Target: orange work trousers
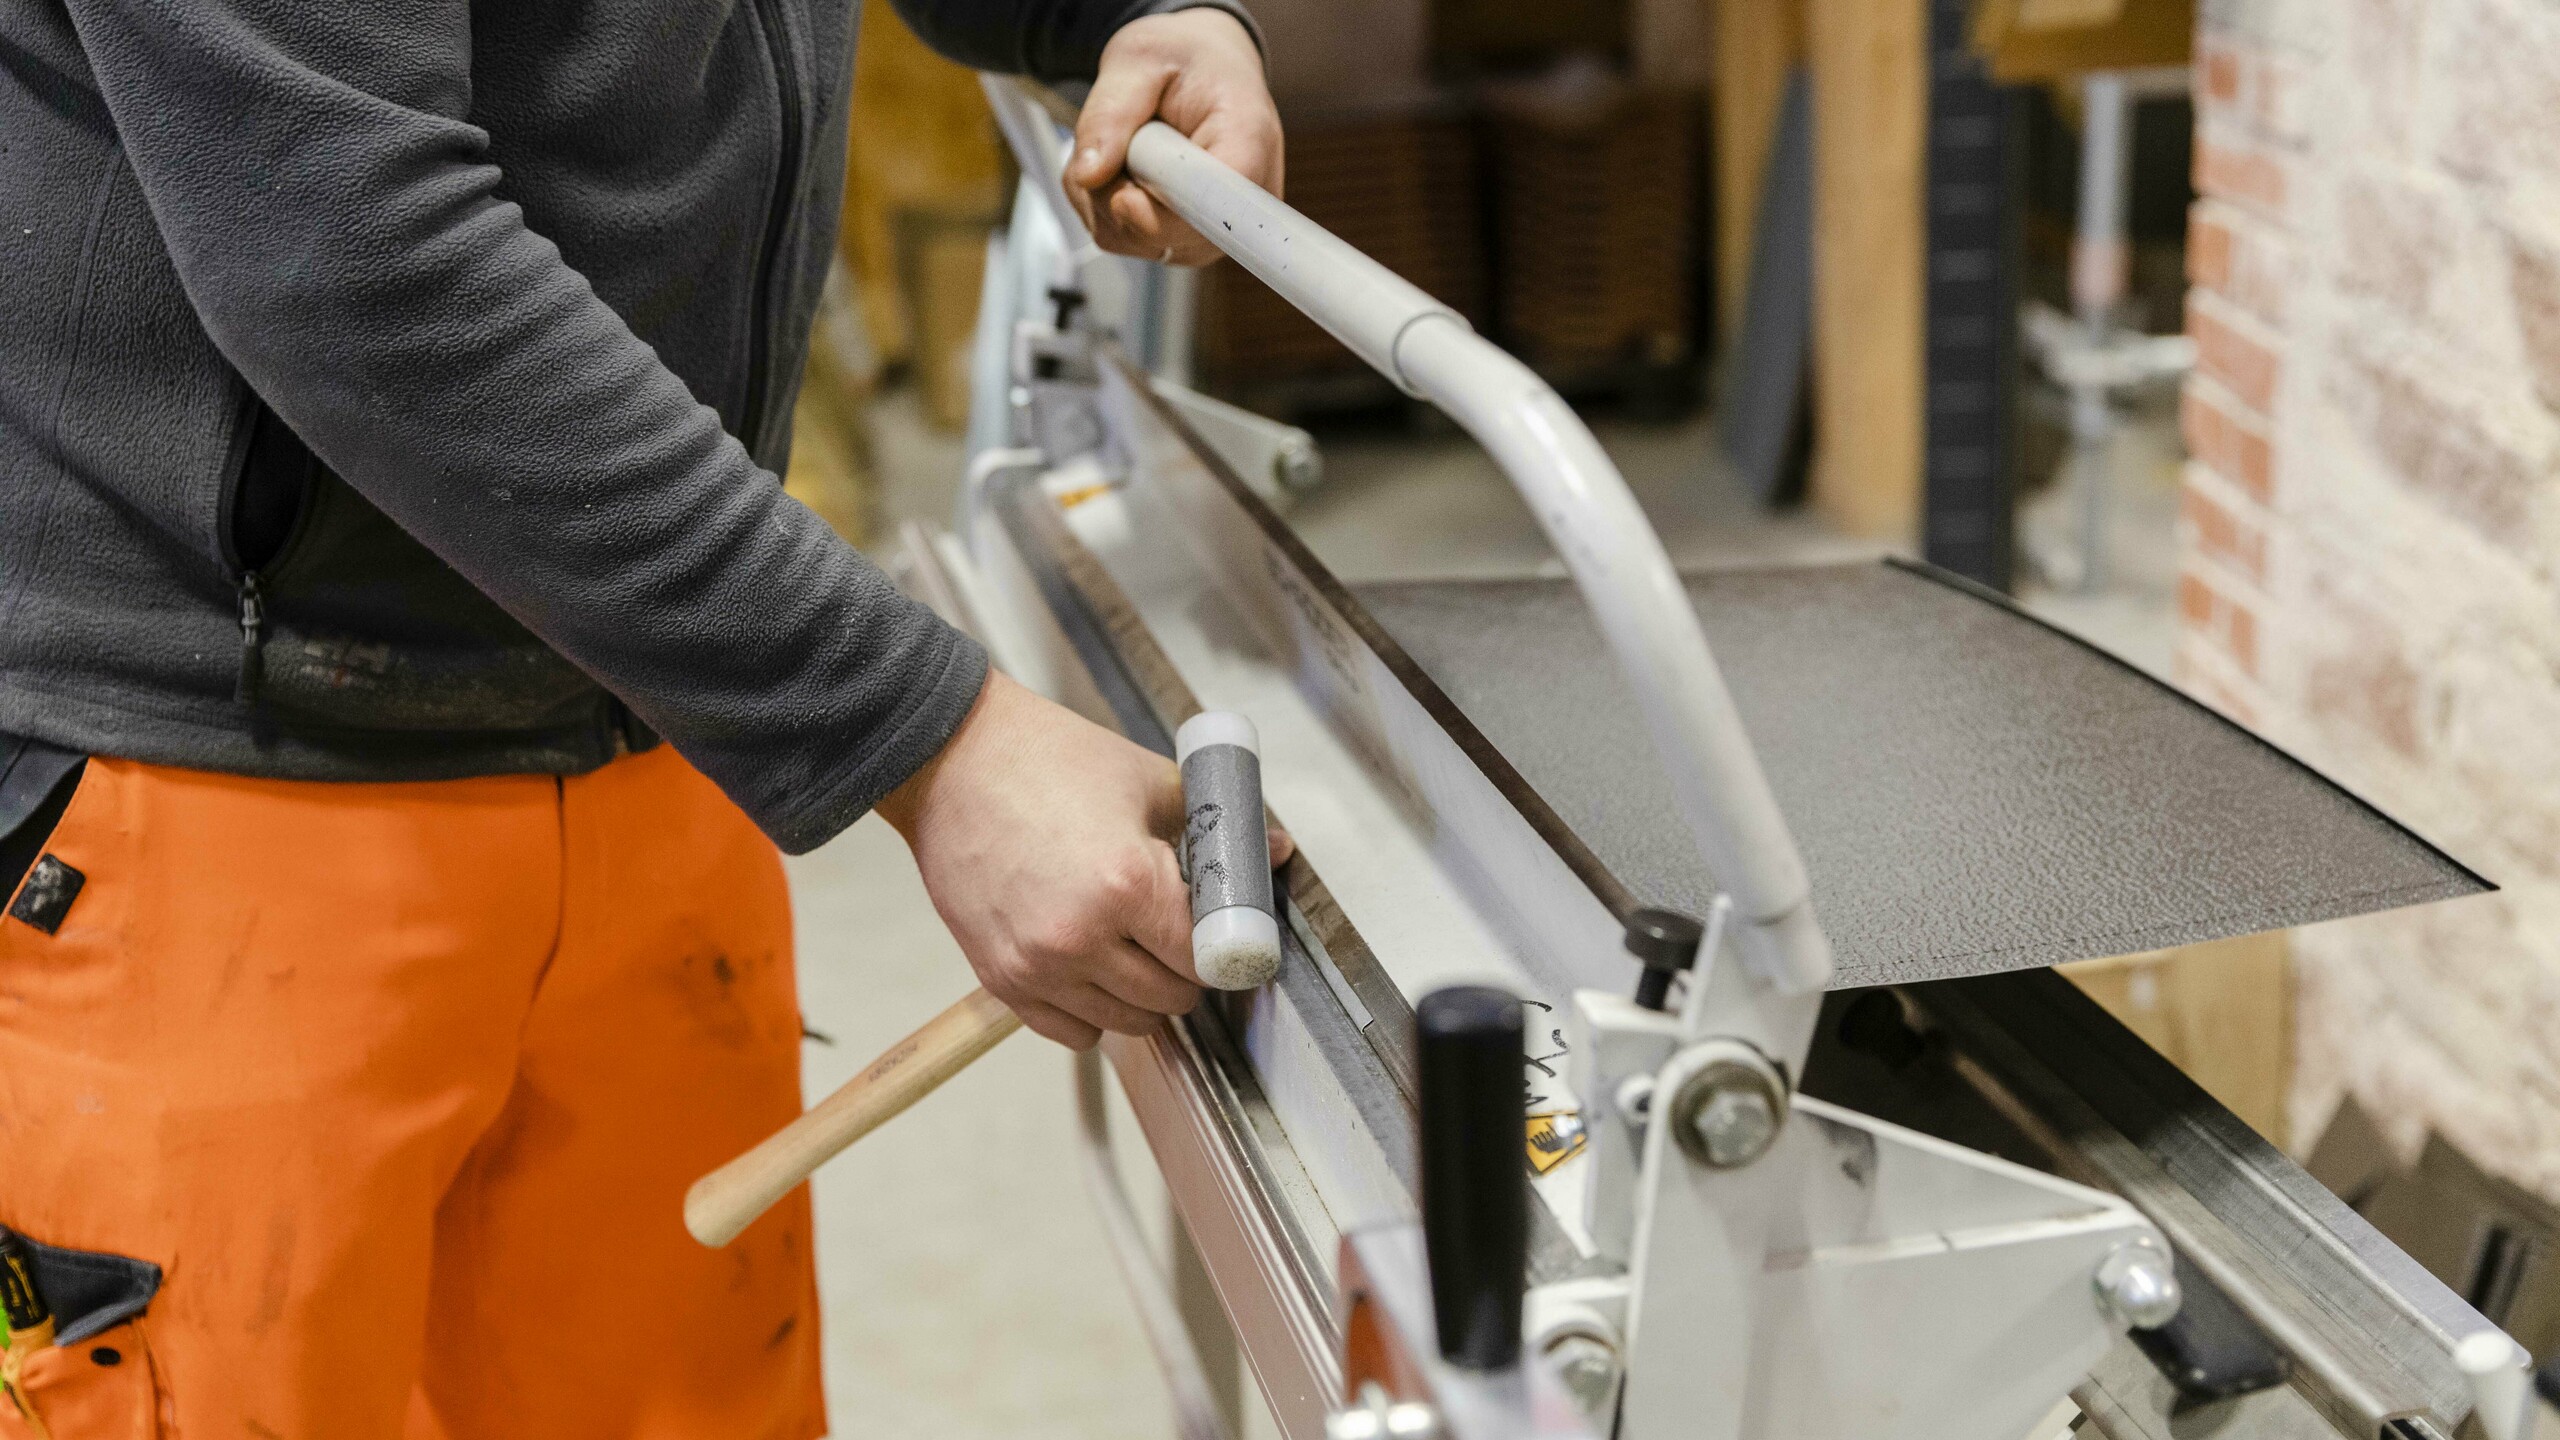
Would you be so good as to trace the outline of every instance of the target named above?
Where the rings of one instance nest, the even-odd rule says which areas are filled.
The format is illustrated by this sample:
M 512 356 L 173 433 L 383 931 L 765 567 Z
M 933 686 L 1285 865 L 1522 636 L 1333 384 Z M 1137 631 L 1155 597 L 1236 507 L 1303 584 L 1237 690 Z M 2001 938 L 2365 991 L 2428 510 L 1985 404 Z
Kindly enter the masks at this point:
M 774 847 L 670 747 L 584 774 L 381 784 L 284 783 L 93 759 L 45 850 L 86 879 L 54 932 L 0 918 L 0 1221 L 39 1242 L 156 1262 L 165 1279 L 140 1318 L 24 1361 L 19 1384 L 50 1440 L 179 1435 L 191 1440 L 803 1440 L 824 1434 L 810 1214 L 803 1190 L 722 1251 L 701 1248 L 681 1228 L 681 1198 L 691 1182 L 798 1113 L 800 1036 L 785 882 Z M 0 1399 L 0 1437 L 43 1433 Z

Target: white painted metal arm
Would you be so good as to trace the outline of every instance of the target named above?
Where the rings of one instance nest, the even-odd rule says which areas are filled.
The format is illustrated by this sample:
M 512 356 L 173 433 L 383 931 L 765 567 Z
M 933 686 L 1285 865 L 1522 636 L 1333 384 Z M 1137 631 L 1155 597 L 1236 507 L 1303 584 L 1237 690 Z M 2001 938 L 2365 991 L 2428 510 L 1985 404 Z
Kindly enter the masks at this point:
M 999 128 L 1027 178 L 1036 189 L 1070 243 L 1068 249 L 1093 253 L 1082 221 L 1065 195 L 1063 176 L 1068 142 L 1031 91 L 1014 78 L 982 73 L 981 84 Z
M 1137 132 L 1128 161 L 1130 172 L 1202 234 L 1409 393 L 1437 404 L 1485 446 L 1523 496 L 1589 602 L 1638 699 L 1684 815 L 1716 880 L 1736 902 L 1738 947 L 1751 970 L 1785 994 L 1820 989 L 1831 974 L 1830 951 L 1813 917 L 1806 871 L 1671 560 L 1616 468 L 1587 429 L 1545 381 L 1475 333 L 1459 315 L 1298 213 L 1159 121 Z

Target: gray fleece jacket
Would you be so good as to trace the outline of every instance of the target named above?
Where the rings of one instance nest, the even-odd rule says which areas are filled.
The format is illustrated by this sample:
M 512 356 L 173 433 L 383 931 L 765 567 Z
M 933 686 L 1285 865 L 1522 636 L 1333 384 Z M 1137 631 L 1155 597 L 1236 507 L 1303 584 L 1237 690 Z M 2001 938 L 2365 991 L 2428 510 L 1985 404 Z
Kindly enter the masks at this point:
M 980 689 L 986 660 L 780 491 L 793 398 L 839 211 L 853 0 L 0 0 L 0 733 L 153 762 L 285 778 L 370 779 L 585 770 L 663 734 L 789 850 L 814 846 L 846 826 L 941 747 Z M 1061 78 L 1090 75 L 1106 37 L 1127 20 L 1202 0 L 898 0 L 923 38 L 967 64 Z

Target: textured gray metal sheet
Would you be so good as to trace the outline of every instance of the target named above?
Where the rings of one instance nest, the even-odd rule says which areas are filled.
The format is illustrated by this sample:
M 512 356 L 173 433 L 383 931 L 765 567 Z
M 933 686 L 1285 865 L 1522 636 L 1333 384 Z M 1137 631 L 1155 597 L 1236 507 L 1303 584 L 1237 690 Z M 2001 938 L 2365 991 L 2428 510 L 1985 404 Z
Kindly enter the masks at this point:
M 2474 893 L 2488 886 L 2460 865 L 2303 765 L 2142 673 L 1983 594 L 1901 565 L 1862 564 L 1692 575 L 1689 591 L 1811 873 L 1818 914 L 1836 949 L 1839 986 L 1951 978 L 2157 948 Z M 1363 605 L 1640 900 L 1703 913 L 1713 886 L 1675 811 L 1633 702 L 1577 591 L 1565 580 L 1382 583 L 1352 587 Z

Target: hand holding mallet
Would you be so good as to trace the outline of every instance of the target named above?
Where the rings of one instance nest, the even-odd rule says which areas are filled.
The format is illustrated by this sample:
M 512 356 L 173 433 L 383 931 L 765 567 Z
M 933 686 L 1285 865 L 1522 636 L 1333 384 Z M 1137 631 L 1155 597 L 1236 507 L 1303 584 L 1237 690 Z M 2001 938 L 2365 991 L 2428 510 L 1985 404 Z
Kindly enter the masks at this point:
M 1277 974 L 1281 955 L 1255 729 L 1247 718 L 1231 712 L 1202 712 L 1183 724 L 1175 739 L 1186 814 L 1182 851 L 1191 890 L 1194 962 L 1203 983 L 1225 991 L 1256 988 Z M 1015 1013 L 981 987 L 927 1022 L 791 1124 L 693 1185 L 683 1209 L 688 1231 L 705 1246 L 722 1247 L 826 1161 L 927 1095 L 1021 1027 Z

